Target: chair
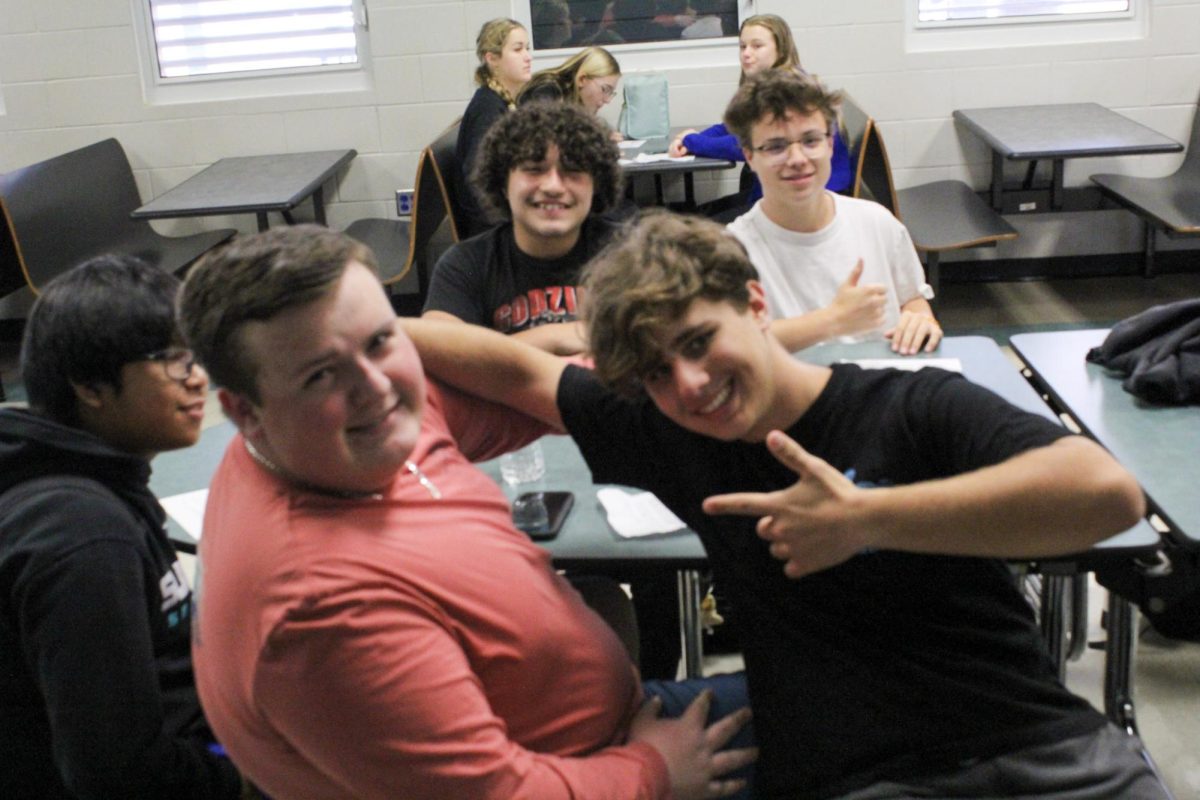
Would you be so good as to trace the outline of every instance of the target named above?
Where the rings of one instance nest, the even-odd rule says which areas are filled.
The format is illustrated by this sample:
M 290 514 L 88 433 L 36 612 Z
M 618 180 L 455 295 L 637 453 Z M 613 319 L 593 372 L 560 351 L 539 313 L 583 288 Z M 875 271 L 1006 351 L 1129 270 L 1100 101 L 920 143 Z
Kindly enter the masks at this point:
M 8 240 L 0 249 L 20 269 L 7 272 L 0 281 L 0 288 L 14 289 L 25 283 L 35 294 L 51 279 L 86 259 L 108 253 L 134 255 L 171 273 L 180 272 L 210 249 L 230 239 L 237 231 L 226 229 L 176 237 L 160 235 L 145 220 L 133 220 L 129 214 L 142 204 L 128 159 L 118 140 L 112 138 L 0 175 L 0 198 Z
M 444 131 L 440 134 L 428 148 L 432 156 L 431 160 L 437 179 L 437 184 L 448 212 L 451 239 L 456 243 L 470 229 L 466 222 L 460 196 L 462 192 L 469 191 L 468 187 L 460 186 L 459 171 L 457 164 L 456 150 L 461 118 L 456 120 Z M 418 185 L 418 194 L 422 189 Z
M 865 151 L 863 147 L 871 120 L 869 116 L 848 93 L 844 93 L 839 115 L 842 137 L 849 154 L 854 176 L 849 193 L 852 197 L 860 197 L 862 174 L 862 157 Z
M 1200 235 L 1200 101 L 1198 99 L 1184 161 L 1176 172 L 1168 176 L 1154 178 L 1109 174 L 1094 174 L 1089 178 L 1099 186 L 1103 194 L 1140 217 L 1144 227 L 1144 254 L 1143 273 L 1145 277 L 1153 277 L 1157 229 L 1162 229 L 1168 237 L 1188 237 Z
M 458 126 L 456 122 L 421 152 L 418 162 L 410 223 L 399 220 L 372 218 L 357 220 L 345 229 L 345 233 L 372 248 L 380 265 L 381 279 L 401 313 L 414 316 L 419 314 L 427 295 L 434 260 L 431 256 L 430 244 L 445 220 L 451 243 L 459 241 L 458 229 L 452 214 L 452 201 L 444 171 L 439 165 L 436 155 L 439 149 L 444 155 L 448 139 L 450 156 L 452 160 Z
M 873 119 L 868 118 L 860 155 L 856 180 L 857 196 L 873 199 L 888 208 L 907 228 L 919 253 L 924 255 L 927 280 L 937 296 L 940 281 L 939 258 L 942 252 L 981 246 L 994 246 L 997 242 L 1017 238 L 1017 231 L 971 189 L 966 183 L 956 180 L 942 180 L 896 191 L 887 152 L 879 127 Z

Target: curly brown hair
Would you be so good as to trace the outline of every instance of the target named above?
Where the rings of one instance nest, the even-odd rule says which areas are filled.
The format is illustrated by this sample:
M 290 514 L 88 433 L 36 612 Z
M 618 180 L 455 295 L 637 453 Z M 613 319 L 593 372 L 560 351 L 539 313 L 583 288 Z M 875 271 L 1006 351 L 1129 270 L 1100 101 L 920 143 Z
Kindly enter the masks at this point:
M 719 224 L 705 218 L 679 215 L 662 210 L 648 210 L 631 226 L 613 237 L 609 245 L 589 263 L 580 279 L 585 291 L 582 312 L 595 373 L 600 380 L 625 396 L 642 393 L 641 377 L 664 359 L 662 330 L 682 317 L 695 299 L 729 303 L 742 312 L 750 301 L 748 282 L 759 278 L 742 244 Z
M 520 165 L 542 161 L 551 143 L 558 148 L 563 169 L 588 173 L 593 181 L 592 214 L 600 214 L 616 206 L 621 188 L 622 175 L 618 161 L 618 149 L 611 139 L 607 126 L 578 106 L 557 102 L 531 102 L 500 118 L 490 129 L 481 144 L 471 180 L 477 194 L 493 219 L 512 219 L 506 193 L 510 173 Z

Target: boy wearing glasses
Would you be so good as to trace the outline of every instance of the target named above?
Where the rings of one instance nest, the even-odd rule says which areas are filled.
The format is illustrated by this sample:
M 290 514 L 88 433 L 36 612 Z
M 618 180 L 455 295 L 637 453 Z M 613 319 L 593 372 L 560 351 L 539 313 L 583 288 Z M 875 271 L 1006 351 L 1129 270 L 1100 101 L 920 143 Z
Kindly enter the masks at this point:
M 242 782 L 230 761 L 209 751 L 213 739 L 194 688 L 189 646 L 193 598 L 186 576 L 164 529 L 165 515 L 148 486 L 152 456 L 192 445 L 200 436 L 208 379 L 188 350 L 180 347 L 173 306 L 177 282 L 170 274 L 127 256 L 103 256 L 85 263 L 50 283 L 32 308 L 25 330 L 20 363 L 30 409 L 0 409 L 0 754 L 0 797 L 238 798 Z
M 943 334 L 929 303 L 932 294 L 908 232 L 884 207 L 869 201 L 841 196 L 825 189 L 831 166 L 833 129 L 839 95 L 826 92 L 817 82 L 786 71 L 770 71 L 743 84 L 727 107 L 724 123 L 740 140 L 747 163 L 762 183 L 763 199 L 727 227 L 746 248 L 762 280 L 772 315 L 778 321 L 774 330 L 788 349 L 795 350 L 835 337 L 859 337 L 883 333 L 897 353 L 908 354 L 935 349 Z

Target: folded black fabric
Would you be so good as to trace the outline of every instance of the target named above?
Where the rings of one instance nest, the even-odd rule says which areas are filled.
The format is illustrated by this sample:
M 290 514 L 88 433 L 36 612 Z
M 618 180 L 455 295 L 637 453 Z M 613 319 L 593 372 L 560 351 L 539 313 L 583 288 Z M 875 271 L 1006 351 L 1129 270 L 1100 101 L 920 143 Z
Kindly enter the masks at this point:
M 1151 402 L 1176 405 L 1200 403 L 1200 298 L 1153 307 L 1118 323 L 1100 346 L 1090 350 L 1086 359 L 1127 376 L 1121 385 L 1128 392 Z

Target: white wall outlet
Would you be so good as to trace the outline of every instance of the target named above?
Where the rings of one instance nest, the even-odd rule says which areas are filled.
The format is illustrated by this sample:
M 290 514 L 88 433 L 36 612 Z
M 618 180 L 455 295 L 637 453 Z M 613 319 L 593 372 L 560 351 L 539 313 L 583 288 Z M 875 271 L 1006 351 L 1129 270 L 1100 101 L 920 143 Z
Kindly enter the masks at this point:
M 398 216 L 403 217 L 411 216 L 413 209 L 413 205 L 414 191 L 410 189 L 397 190 L 396 195 L 397 210 Z

